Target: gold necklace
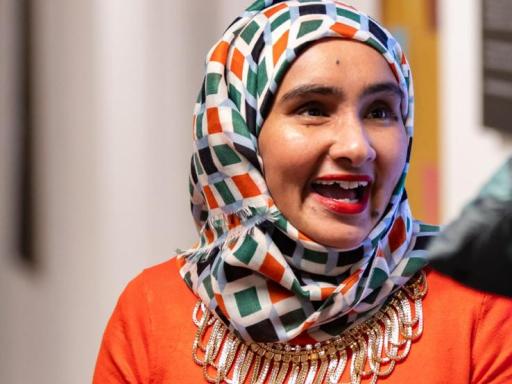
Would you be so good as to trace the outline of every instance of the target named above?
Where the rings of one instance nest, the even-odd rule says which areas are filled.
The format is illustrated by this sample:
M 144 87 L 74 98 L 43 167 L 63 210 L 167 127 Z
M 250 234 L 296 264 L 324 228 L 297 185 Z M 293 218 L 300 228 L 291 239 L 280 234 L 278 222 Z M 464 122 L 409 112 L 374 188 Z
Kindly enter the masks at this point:
M 309 344 L 305 346 L 277 343 L 260 343 L 243 341 L 232 332 L 199 301 L 195 306 L 192 317 L 197 329 L 193 345 L 193 360 L 202 367 L 205 379 L 210 383 L 249 384 L 309 384 L 338 383 L 347 367 L 349 367 L 351 384 L 359 383 L 364 379 L 369 379 L 371 383 L 376 383 L 378 378 L 390 375 L 396 364 L 407 356 L 413 343 L 423 332 L 422 300 L 427 291 L 426 277 L 423 271 L 392 295 L 388 301 L 376 314 L 332 339 L 313 345 Z

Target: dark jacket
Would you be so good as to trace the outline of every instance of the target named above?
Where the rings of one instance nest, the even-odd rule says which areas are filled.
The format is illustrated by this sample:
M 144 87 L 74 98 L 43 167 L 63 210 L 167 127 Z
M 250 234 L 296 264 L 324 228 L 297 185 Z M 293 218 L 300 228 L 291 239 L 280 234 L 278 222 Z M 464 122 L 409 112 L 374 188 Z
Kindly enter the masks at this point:
M 466 206 L 459 217 L 442 231 L 438 238 L 433 241 L 429 249 L 429 257 L 432 261 L 431 265 L 439 271 L 450 276 L 463 283 L 472 287 L 512 297 L 512 156 L 506 163 L 498 170 L 480 192 L 476 199 Z

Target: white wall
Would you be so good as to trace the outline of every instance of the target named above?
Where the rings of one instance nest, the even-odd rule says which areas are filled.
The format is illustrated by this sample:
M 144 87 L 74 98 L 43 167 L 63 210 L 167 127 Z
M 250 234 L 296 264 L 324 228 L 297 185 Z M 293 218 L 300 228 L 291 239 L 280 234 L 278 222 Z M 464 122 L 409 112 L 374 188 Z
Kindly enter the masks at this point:
M 15 133 L 7 128 L 14 125 L 12 87 L 16 64 L 13 56 L 0 55 L 0 153 L 0 174 L 7 176 L 0 184 L 0 373 L 0 383 L 19 384 L 33 383 L 50 384 L 89 383 L 102 330 L 118 295 L 126 282 L 144 267 L 169 258 L 175 247 L 187 247 L 195 237 L 188 209 L 187 185 L 192 105 L 201 81 L 203 56 L 230 20 L 251 1 L 229 0 L 206 2 L 124 0 L 88 1 L 49 0 L 36 3 L 36 119 L 37 181 L 39 268 L 32 272 L 17 263 L 12 245 L 16 217 L 13 204 Z M 471 0 L 471 5 L 461 8 L 452 1 L 441 1 L 442 42 L 441 69 L 442 77 L 443 202 L 446 217 L 452 216 L 511 148 L 501 144 L 499 136 L 483 132 L 479 122 L 479 41 L 477 0 Z M 11 8 L 15 0 L 0 0 L 0 48 L 13 41 Z M 378 18 L 378 1 L 352 2 Z
M 441 113 L 441 162 L 442 188 L 441 195 L 443 220 L 447 221 L 455 217 L 463 206 L 475 195 L 482 184 L 507 156 L 512 153 L 512 140 L 482 126 L 481 87 L 481 63 L 480 0 L 467 0 L 461 8 L 459 1 L 439 1 L 440 27 L 440 40 L 441 44 L 440 57 L 441 95 L 440 99 Z
M 12 245 L 12 220 L 4 221 L 3 217 L 17 218 L 12 206 L 14 174 L 7 160 L 15 159 L 13 131 L 3 128 L 12 124 L 12 114 L 4 113 L 14 106 L 10 91 L 16 63 L 4 64 L 9 58 L 2 55 L 1 120 L 2 125 L 0 170 L 9 180 L 1 182 L 0 298 L 0 383 L 18 384 L 35 383 L 89 383 L 101 335 L 108 317 L 123 286 L 144 267 L 169 258 L 177 247 L 189 247 L 195 238 L 188 202 L 188 174 L 191 143 L 191 112 L 201 81 L 203 57 L 218 33 L 215 8 L 205 3 L 132 0 L 86 1 L 49 0 L 35 3 L 35 31 L 36 125 L 35 129 L 37 186 L 38 269 L 30 271 L 17 262 Z M 0 33 L 10 28 L 13 19 L 8 11 L 14 3 L 9 0 L 0 0 Z M 1 40 L 4 45 L 9 37 L 7 32 Z
M 221 26 L 220 30 L 222 30 L 236 17 L 248 6 L 253 3 L 253 0 L 218 0 L 216 2 L 219 13 L 219 17 L 216 25 Z M 350 0 L 345 2 L 359 9 L 378 19 L 380 14 L 380 0 Z
M 380 0 L 354 0 L 352 1 L 346 1 L 346 3 L 348 3 L 352 5 L 356 8 L 364 12 L 378 20 L 380 19 L 381 7 Z

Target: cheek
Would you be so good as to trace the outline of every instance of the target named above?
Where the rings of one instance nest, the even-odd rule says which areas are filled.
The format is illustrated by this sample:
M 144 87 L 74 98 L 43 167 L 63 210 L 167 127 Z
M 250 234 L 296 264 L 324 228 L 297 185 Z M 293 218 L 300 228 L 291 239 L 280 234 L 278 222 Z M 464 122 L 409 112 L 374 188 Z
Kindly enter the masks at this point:
M 386 191 L 390 196 L 403 171 L 407 154 L 407 139 L 404 133 L 388 138 L 380 151 L 381 163 L 381 172 L 386 181 Z
M 308 150 L 308 143 L 312 142 L 309 136 L 300 130 L 287 126 L 267 126 L 268 131 L 262 133 L 260 137 L 260 152 L 263 163 L 264 171 L 264 176 L 271 191 L 277 187 L 286 188 L 284 181 L 290 185 L 303 184 L 305 179 L 308 177 L 308 173 L 315 161 L 313 157 Z
M 407 154 L 407 145 L 408 139 L 401 127 L 395 127 L 392 131 L 388 131 L 378 136 L 374 137 L 374 147 L 377 153 L 377 168 L 378 190 L 376 196 L 379 196 L 379 205 L 386 205 L 403 171 Z

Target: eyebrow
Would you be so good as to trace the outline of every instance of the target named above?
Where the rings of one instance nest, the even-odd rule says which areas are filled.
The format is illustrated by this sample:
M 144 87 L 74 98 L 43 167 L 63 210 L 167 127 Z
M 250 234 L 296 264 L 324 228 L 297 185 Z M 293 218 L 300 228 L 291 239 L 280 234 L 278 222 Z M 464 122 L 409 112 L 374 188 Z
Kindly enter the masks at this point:
M 363 97 L 372 95 L 378 93 L 390 93 L 394 94 L 402 99 L 404 96 L 404 94 L 400 87 L 394 82 L 384 82 L 370 85 L 369 87 L 365 88 L 361 95 Z
M 282 96 L 281 100 L 286 101 L 292 99 L 306 96 L 311 94 L 322 95 L 327 95 L 342 96 L 343 92 L 340 88 L 322 85 L 316 84 L 307 84 L 305 85 L 301 85 L 289 91 Z
M 300 85 L 284 94 L 281 98 L 282 103 L 283 102 L 296 98 L 304 97 L 312 94 L 329 96 L 331 95 L 343 97 L 344 93 L 341 88 L 322 85 L 320 84 L 308 84 L 304 85 Z M 384 82 L 370 85 L 363 90 L 360 96 L 365 97 L 380 93 L 391 93 L 396 95 L 402 99 L 404 95 L 400 87 L 395 82 Z

